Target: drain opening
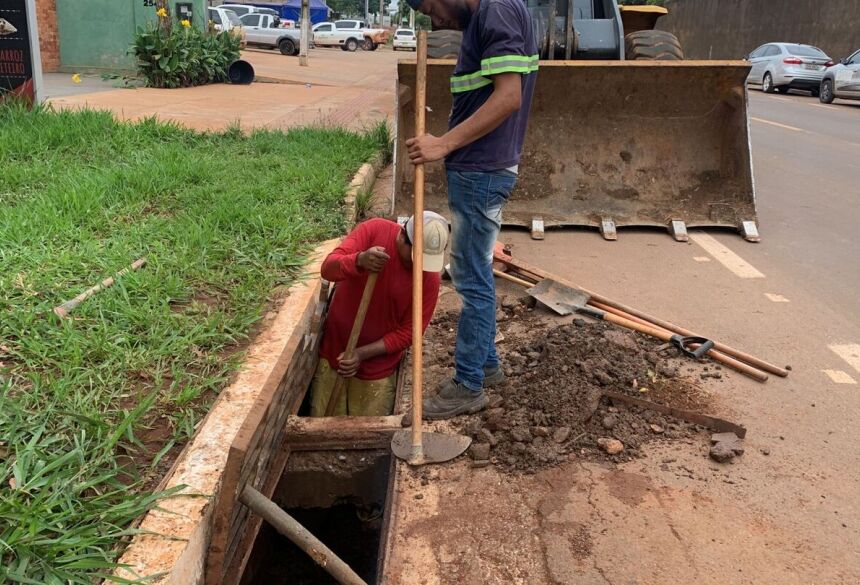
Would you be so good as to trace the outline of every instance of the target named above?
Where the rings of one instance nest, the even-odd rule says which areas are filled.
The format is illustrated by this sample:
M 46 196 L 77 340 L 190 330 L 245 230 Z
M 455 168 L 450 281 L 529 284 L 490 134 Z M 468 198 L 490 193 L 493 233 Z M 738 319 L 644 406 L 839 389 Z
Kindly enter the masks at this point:
M 377 583 L 388 488 L 391 466 L 390 453 L 384 450 L 367 451 L 327 451 L 291 453 L 286 469 L 272 499 L 335 553 L 368 583 Z M 241 581 L 243 585 L 302 585 L 337 584 L 334 580 L 304 552 L 264 521 L 255 542 Z

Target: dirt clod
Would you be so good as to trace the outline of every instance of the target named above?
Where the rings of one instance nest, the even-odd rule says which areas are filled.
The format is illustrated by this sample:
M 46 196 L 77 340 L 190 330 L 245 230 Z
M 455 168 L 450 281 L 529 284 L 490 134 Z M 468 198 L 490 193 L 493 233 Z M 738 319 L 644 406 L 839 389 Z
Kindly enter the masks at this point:
M 473 460 L 485 460 L 489 459 L 490 449 L 490 443 L 473 443 L 469 449 L 469 453 Z
M 624 451 L 624 444 L 620 441 L 616 439 L 610 438 L 598 438 L 597 443 L 607 454 L 611 455 L 615 455 L 620 453 Z
M 553 440 L 557 443 L 564 443 L 569 437 L 571 433 L 571 428 L 567 426 L 557 428 L 553 434 Z
M 714 460 L 721 463 L 728 462 L 736 456 L 735 452 L 730 443 L 726 442 L 719 442 L 710 447 L 709 456 Z

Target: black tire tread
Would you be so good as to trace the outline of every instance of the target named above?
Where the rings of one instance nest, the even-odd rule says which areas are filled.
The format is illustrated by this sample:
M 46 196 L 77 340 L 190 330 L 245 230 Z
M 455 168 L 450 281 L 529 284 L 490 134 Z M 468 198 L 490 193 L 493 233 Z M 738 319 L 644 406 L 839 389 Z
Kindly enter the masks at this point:
M 278 47 L 279 51 L 284 55 L 296 55 L 297 51 L 296 43 L 290 39 L 283 39 L 279 42 Z M 290 47 L 288 51 L 287 47 Z
M 675 35 L 664 31 L 652 30 L 645 30 L 632 33 L 625 36 L 625 54 L 627 60 L 684 60 L 684 54 L 679 41 Z
M 441 30 L 428 32 L 427 48 L 428 46 L 428 57 L 437 59 L 450 58 L 459 58 L 460 47 L 462 40 L 462 32 L 451 30 Z
M 824 92 L 819 91 L 819 99 L 821 103 L 829 104 L 833 102 L 835 98 L 833 81 L 829 79 L 822 80 L 822 88 L 826 82 L 830 87 L 830 89 L 826 96 Z

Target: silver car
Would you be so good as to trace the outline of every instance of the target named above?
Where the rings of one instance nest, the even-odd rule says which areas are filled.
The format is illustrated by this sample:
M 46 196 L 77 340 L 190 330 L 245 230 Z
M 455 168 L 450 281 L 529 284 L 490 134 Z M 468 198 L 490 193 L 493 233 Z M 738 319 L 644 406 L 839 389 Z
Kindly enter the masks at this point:
M 760 85 L 763 91 L 767 93 L 779 92 L 786 93 L 791 89 L 809 90 L 813 96 L 818 96 L 825 69 L 833 64 L 829 57 L 821 50 L 811 45 L 787 43 L 768 43 L 757 48 L 745 58 L 753 65 L 746 82 L 752 85 Z
M 860 49 L 848 58 L 842 59 L 840 63 L 827 69 L 822 80 L 819 98 L 822 103 L 831 103 L 835 98 L 860 100 Z

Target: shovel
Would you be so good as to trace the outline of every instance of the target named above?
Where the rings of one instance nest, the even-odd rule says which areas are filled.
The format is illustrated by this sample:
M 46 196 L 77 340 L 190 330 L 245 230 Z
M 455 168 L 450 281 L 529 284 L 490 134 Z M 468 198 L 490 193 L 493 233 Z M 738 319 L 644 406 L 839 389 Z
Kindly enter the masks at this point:
M 569 315 L 575 312 L 601 320 L 607 321 L 628 329 L 634 330 L 673 344 L 683 353 L 698 360 L 714 348 L 714 341 L 702 337 L 694 336 L 683 336 L 643 324 L 588 306 L 590 296 L 581 290 L 570 287 L 550 279 L 543 279 L 538 284 L 527 290 L 528 294 L 555 312 L 560 315 Z
M 412 428 L 397 431 L 391 440 L 392 451 L 396 456 L 412 465 L 447 462 L 461 455 L 471 444 L 471 438 L 461 435 L 453 435 L 422 431 L 423 372 L 423 241 L 424 167 L 422 163 L 415 166 L 414 191 L 414 226 L 413 247 L 412 350 L 413 368 L 412 391 Z M 416 136 L 422 136 L 425 132 L 427 52 L 427 31 L 419 31 L 417 46 L 417 68 L 415 110 L 416 122 Z

